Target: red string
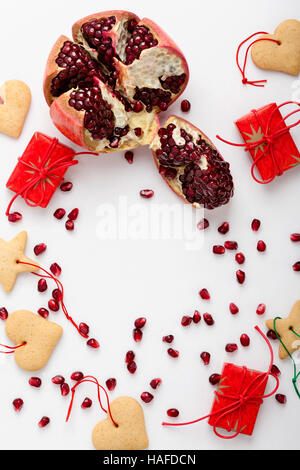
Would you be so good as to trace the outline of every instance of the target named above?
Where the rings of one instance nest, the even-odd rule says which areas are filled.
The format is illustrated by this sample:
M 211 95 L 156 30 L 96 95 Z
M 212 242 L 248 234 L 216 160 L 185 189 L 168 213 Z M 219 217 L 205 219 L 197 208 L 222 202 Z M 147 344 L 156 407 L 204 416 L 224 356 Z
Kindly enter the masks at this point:
M 78 381 L 71 389 L 72 395 L 66 419 L 66 422 L 68 422 L 71 412 L 73 405 L 76 388 L 81 384 L 85 382 L 89 382 L 94 384 L 97 385 L 98 400 L 100 405 L 100 407 L 104 412 L 109 414 L 111 420 L 115 427 L 118 427 L 118 425 L 113 418 L 112 415 L 111 411 L 109 398 L 107 393 L 104 387 L 98 382 L 97 378 L 96 378 L 92 376 L 85 376 L 82 380 Z M 100 389 L 101 391 L 102 389 L 105 394 L 107 402 L 107 410 L 103 407 L 100 394 Z
M 252 46 L 256 43 L 260 41 L 264 41 L 266 40 L 270 41 L 275 42 L 279 45 L 281 44 L 279 40 L 274 39 L 270 38 L 260 38 L 255 40 L 248 45 L 245 55 L 244 60 L 243 68 L 242 69 L 239 63 L 239 55 L 241 47 L 248 41 L 253 37 L 259 34 L 269 34 L 266 32 L 257 32 L 251 35 L 240 43 L 237 49 L 236 56 L 236 64 L 242 75 L 242 83 L 244 84 L 248 84 L 259 87 L 264 87 L 263 83 L 267 82 L 267 80 L 261 80 L 249 81 L 245 76 L 245 70 L 249 51 Z
M 47 275 L 43 275 L 33 272 L 31 273 L 33 274 L 40 277 L 45 278 L 49 278 L 53 280 L 56 284 L 60 294 L 59 296 L 59 300 L 58 300 L 61 304 L 62 310 L 66 317 L 72 324 L 75 327 L 79 334 L 85 338 L 88 338 L 89 336 L 81 332 L 78 326 L 69 314 L 66 308 L 63 300 L 64 296 L 64 289 L 62 283 L 55 277 L 50 273 L 41 267 L 32 263 L 28 263 L 20 261 L 17 261 L 17 263 L 26 265 L 34 267 L 39 269 L 43 271 Z
M 219 415 L 213 427 L 214 433 L 219 437 L 225 439 L 231 439 L 236 437 L 241 431 L 242 415 L 242 409 L 248 404 L 261 404 L 265 398 L 267 398 L 275 394 L 279 386 L 279 380 L 277 376 L 272 374 L 271 371 L 274 357 L 271 345 L 267 337 L 262 332 L 258 326 L 255 326 L 256 329 L 267 343 L 270 353 L 270 364 L 267 372 L 258 374 L 249 384 L 243 392 L 241 391 L 246 377 L 247 368 L 243 366 L 243 375 L 239 390 L 236 394 L 227 394 L 215 392 L 215 395 L 220 398 L 224 398 L 232 400 L 234 402 L 216 411 L 198 419 L 184 423 L 171 423 L 163 422 L 162 425 L 169 426 L 183 426 L 193 424 L 214 416 Z M 237 431 L 233 435 L 227 436 L 220 434 L 217 430 L 218 424 L 224 417 L 229 415 L 231 418 L 231 422 L 228 428 L 228 432 L 232 429 L 233 413 L 237 411 L 239 415 Z M 276 381 L 276 386 L 269 394 L 263 395 L 257 394 L 257 390 L 267 381 L 270 374 Z
M 0 351 L 0 353 L 5 354 L 13 354 L 15 351 L 16 350 L 21 347 L 27 344 L 25 343 L 27 342 L 23 342 L 23 343 L 17 346 L 15 346 L 13 347 L 2 344 L 0 344 L 0 346 L 8 349 L 12 351 Z
M 300 102 L 292 101 L 287 101 L 275 107 L 269 117 L 263 137 L 255 142 L 239 144 L 225 140 L 218 135 L 215 137 L 223 142 L 233 146 L 241 147 L 245 147 L 245 151 L 250 151 L 261 145 L 265 145 L 265 149 L 262 153 L 254 159 L 251 169 L 251 175 L 256 182 L 262 184 L 267 184 L 273 181 L 275 177 L 283 174 L 283 171 L 273 149 L 275 140 L 288 133 L 290 129 L 300 124 L 300 120 L 299 120 L 292 124 L 279 129 L 279 126 L 287 120 L 291 116 L 299 112 L 300 112 L 300 108 L 291 112 L 279 121 L 275 128 L 271 132 L 271 124 L 274 116 L 280 108 L 289 104 L 295 104 L 300 107 Z M 254 173 L 256 167 L 258 163 L 265 155 L 268 151 L 272 160 L 273 170 L 273 175 L 267 180 L 261 180 L 256 177 Z M 252 110 L 258 121 L 259 121 L 258 113 L 256 110 Z

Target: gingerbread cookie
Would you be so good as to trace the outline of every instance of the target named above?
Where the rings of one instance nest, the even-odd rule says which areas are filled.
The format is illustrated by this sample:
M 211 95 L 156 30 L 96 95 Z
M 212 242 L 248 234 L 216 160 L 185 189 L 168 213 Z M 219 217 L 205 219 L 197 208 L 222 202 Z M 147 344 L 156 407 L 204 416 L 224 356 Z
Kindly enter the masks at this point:
M 104 420 L 98 423 L 95 427 L 92 434 L 92 440 L 94 445 L 97 450 L 139 450 L 146 449 L 149 443 L 145 428 L 144 415 L 143 410 L 139 403 L 133 398 L 124 396 L 118 398 L 111 403 L 111 412 L 114 420 L 118 423 L 118 428 L 113 424 L 109 416 Z
M 274 34 L 268 34 L 260 36 L 260 38 L 269 38 L 277 40 L 281 43 L 279 44 L 272 41 L 261 41 L 257 42 L 252 46 L 251 53 L 253 61 L 257 66 L 263 69 L 274 70 L 279 71 L 293 75 L 298 75 L 300 68 L 300 21 L 294 19 L 290 19 L 283 22 L 277 27 Z
M 283 319 L 280 318 L 276 319 L 275 324 L 277 332 L 281 340 L 291 355 L 298 349 L 300 348 L 300 343 L 299 339 L 300 331 L 300 300 L 295 303 L 290 314 L 287 318 Z M 281 343 L 279 346 L 279 358 L 283 360 L 288 357 L 288 353 Z M 274 319 L 266 320 L 266 326 L 270 329 L 275 331 L 274 326 Z
M 18 138 L 22 131 L 25 119 L 29 109 L 31 101 L 31 93 L 29 87 L 24 82 L 16 80 L 11 80 L 4 83 L 4 84 L 0 89 L 0 132 L 8 135 L 14 138 Z
M 29 272 L 38 271 L 39 268 L 18 263 L 19 261 L 32 264 L 36 264 L 24 255 L 27 239 L 27 232 L 21 232 L 14 238 L 11 241 L 7 242 L 0 238 L 0 282 L 5 292 L 9 292 L 13 289 L 18 274 L 24 272 Z
M 54 323 L 44 319 L 29 311 L 25 310 L 19 310 L 10 315 L 7 320 L 5 330 L 9 339 L 17 345 L 26 344 L 16 350 L 14 354 L 15 360 L 19 367 L 28 371 L 35 371 L 43 368 L 48 361 L 55 347 L 61 336 L 63 331 L 62 327 Z

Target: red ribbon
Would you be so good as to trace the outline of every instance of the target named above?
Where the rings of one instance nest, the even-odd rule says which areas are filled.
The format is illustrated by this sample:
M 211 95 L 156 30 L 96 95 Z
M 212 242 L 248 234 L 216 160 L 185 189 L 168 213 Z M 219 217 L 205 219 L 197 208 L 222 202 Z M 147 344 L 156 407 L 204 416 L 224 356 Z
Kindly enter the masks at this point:
M 273 131 L 271 131 L 271 126 L 272 120 L 276 112 L 282 107 L 289 104 L 295 104 L 300 107 L 300 103 L 295 101 L 287 101 L 275 107 L 270 115 L 266 126 L 266 130 L 262 139 L 260 139 L 254 142 L 239 144 L 228 141 L 222 138 L 218 134 L 216 137 L 223 142 L 233 146 L 241 147 L 245 147 L 245 151 L 250 151 L 261 145 L 266 145 L 265 149 L 263 153 L 254 159 L 251 169 L 251 175 L 256 182 L 262 184 L 267 184 L 273 181 L 275 177 L 283 174 L 283 171 L 277 158 L 274 151 L 274 144 L 277 139 L 288 133 L 290 129 L 300 124 L 300 120 L 290 125 L 280 129 L 277 128 L 291 116 L 299 112 L 300 112 L 299 108 L 291 112 L 281 119 Z M 254 175 L 255 168 L 260 160 L 264 157 L 267 152 L 269 152 L 273 166 L 273 175 L 267 180 L 260 180 Z M 261 127 L 257 110 L 252 110 L 260 126 Z
M 217 390 L 214 394 L 218 397 L 232 400 L 232 403 L 214 412 L 193 421 L 185 423 L 169 423 L 163 422 L 162 425 L 173 426 L 182 426 L 196 423 L 216 415 L 219 415 L 213 427 L 214 433 L 219 437 L 225 439 L 233 439 L 240 433 L 241 429 L 243 408 L 249 404 L 259 405 L 264 401 L 262 400 L 275 394 L 279 386 L 279 380 L 277 376 L 271 373 L 271 369 L 273 364 L 273 351 L 270 343 L 267 337 L 262 332 L 258 326 L 255 326 L 255 328 L 265 340 L 269 348 L 270 354 L 270 364 L 267 372 L 257 375 L 249 384 L 246 389 L 242 391 L 245 378 L 246 378 L 247 368 L 243 366 L 243 375 L 238 392 L 233 394 L 226 394 L 224 393 L 220 394 Z M 231 419 L 228 427 L 228 431 L 231 431 L 232 427 L 234 412 L 238 412 L 239 417 L 237 431 L 232 435 L 227 436 L 219 433 L 216 428 L 222 419 L 228 415 Z M 276 382 L 276 386 L 269 394 L 263 395 L 258 394 L 257 391 L 268 379 L 269 375 L 275 378 Z
M 5 348 L 9 350 L 10 351 L 0 351 L 0 353 L 5 354 L 12 354 L 18 349 L 21 347 L 25 346 L 26 344 L 26 342 L 23 342 L 23 343 L 17 346 L 13 346 L 13 347 L 2 344 L 0 344 L 0 346 Z

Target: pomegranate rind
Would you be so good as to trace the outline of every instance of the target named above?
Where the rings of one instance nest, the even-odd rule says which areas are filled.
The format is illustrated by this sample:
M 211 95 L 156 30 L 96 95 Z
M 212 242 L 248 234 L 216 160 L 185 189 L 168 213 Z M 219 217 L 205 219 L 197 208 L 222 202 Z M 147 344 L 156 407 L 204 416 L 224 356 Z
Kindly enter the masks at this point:
M 52 120 L 54 124 L 61 133 L 73 142 L 78 145 L 85 148 L 89 149 L 85 142 L 84 133 L 84 111 L 78 111 L 73 108 L 68 104 L 70 96 L 71 91 L 70 91 L 63 94 L 57 98 L 53 101 L 50 107 L 50 115 Z

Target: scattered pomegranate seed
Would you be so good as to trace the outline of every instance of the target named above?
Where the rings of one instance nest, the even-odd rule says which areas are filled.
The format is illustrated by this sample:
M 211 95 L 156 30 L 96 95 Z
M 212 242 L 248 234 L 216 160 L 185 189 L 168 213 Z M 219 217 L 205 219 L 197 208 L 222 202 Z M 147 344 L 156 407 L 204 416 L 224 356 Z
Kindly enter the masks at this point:
M 237 344 L 233 343 L 228 343 L 225 347 L 225 351 L 229 353 L 235 352 L 238 348 Z
M 282 394 L 277 394 L 276 393 L 275 398 L 280 404 L 285 404 L 287 401 L 286 395 Z
M 208 300 L 210 299 L 210 295 L 207 289 L 205 288 L 203 288 L 199 293 L 200 297 L 204 300 Z
M 80 381 L 84 378 L 84 374 L 82 372 L 78 371 L 74 372 L 70 375 L 71 380 L 78 382 Z
M 215 385 L 219 383 L 221 378 L 221 375 L 219 374 L 212 374 L 209 378 L 209 382 L 213 385 Z
M 40 308 L 38 311 L 38 314 L 45 319 L 48 318 L 49 314 L 49 311 L 48 310 L 44 308 Z
M 45 416 L 39 421 L 38 425 L 40 428 L 44 428 L 45 427 L 50 423 L 50 419 L 48 417 Z
M 183 316 L 181 321 L 181 325 L 184 327 L 186 327 L 190 325 L 191 325 L 191 324 L 193 320 L 193 318 L 189 316 Z
M 2 320 L 6 320 L 8 317 L 8 312 L 6 308 L 4 307 L 2 308 L 0 308 L 0 319 Z
M 276 376 L 277 376 L 277 377 L 281 375 L 281 372 L 279 368 L 274 364 L 273 364 L 271 369 L 271 373 Z
M 226 234 L 228 233 L 230 227 L 228 222 L 223 222 L 218 228 L 218 232 L 225 235 Z
M 55 214 L 53 214 L 56 219 L 60 220 L 64 217 L 66 213 L 65 209 L 61 208 L 57 209 L 54 213 Z
M 290 235 L 290 240 L 293 242 L 299 242 L 300 240 L 300 233 L 294 233 Z
M 204 313 L 203 316 L 203 318 L 205 322 L 208 326 L 212 326 L 214 323 L 214 321 L 212 315 L 208 313 Z
M 160 378 L 156 378 L 152 380 L 151 380 L 150 384 L 151 388 L 153 388 L 155 390 L 161 385 L 162 381 Z
M 250 345 L 250 339 L 248 335 L 246 334 L 242 334 L 240 338 L 240 342 L 242 346 L 247 347 Z
M 235 261 L 236 259 L 237 263 L 241 265 L 242 264 L 245 262 L 245 257 L 243 253 L 237 253 L 235 256 Z
M 154 191 L 152 190 L 141 190 L 140 193 L 141 197 L 146 198 L 148 199 L 153 197 L 154 195 Z
M 57 301 L 53 299 L 50 299 L 48 302 L 48 306 L 51 311 L 55 312 L 59 311 L 59 305 Z
M 73 209 L 68 215 L 68 220 L 69 218 L 72 222 L 73 221 L 77 220 L 79 213 L 79 209 L 77 208 Z
M 61 267 L 56 263 L 54 263 L 50 266 L 50 270 L 53 275 L 57 277 L 60 276 L 60 275 L 62 271 Z
M 54 289 L 52 292 L 52 295 L 53 299 L 57 301 L 58 302 L 60 301 L 61 297 L 61 291 L 57 288 L 58 289 Z
M 21 220 L 23 215 L 18 212 L 13 212 L 15 213 L 10 213 L 8 216 L 8 221 L 14 223 L 15 223 Z
M 257 244 L 257 250 L 260 252 L 264 252 L 266 249 L 266 245 L 264 241 L 260 240 L 259 240 Z
M 263 315 L 265 313 L 266 309 L 266 305 L 262 303 L 258 305 L 256 312 L 259 315 Z
M 133 374 L 136 372 L 137 366 L 135 362 L 136 361 L 132 361 L 128 363 L 127 368 L 130 373 Z
M 201 321 L 201 316 L 199 312 L 200 311 L 195 310 L 193 317 L 193 321 L 196 325 L 197 324 Z
M 273 340 L 277 340 L 278 339 L 276 333 L 272 330 L 268 330 L 267 335 L 268 338 Z
M 133 338 L 135 342 L 141 342 L 143 336 L 143 332 L 139 328 L 135 328 L 133 331 Z
M 141 400 L 146 403 L 150 403 L 153 399 L 154 397 L 151 393 L 147 392 L 143 392 L 141 395 Z
M 202 360 L 204 364 L 205 365 L 209 365 L 211 356 L 210 353 L 206 352 L 202 352 L 200 355 L 200 357 Z
M 134 153 L 131 151 L 126 151 L 124 156 L 128 163 L 131 164 L 133 163 Z
M 236 273 L 236 277 L 238 282 L 241 284 L 243 284 L 245 280 L 245 278 L 246 276 L 244 271 L 240 270 L 239 269 Z
M 69 394 L 70 390 L 70 389 L 69 385 L 65 382 L 64 383 L 60 385 L 61 393 L 62 396 L 67 396 Z
M 224 245 L 227 250 L 237 250 L 238 248 L 238 243 L 235 241 L 225 241 Z
M 201 219 L 197 225 L 197 228 L 200 230 L 204 230 L 208 228 L 209 226 L 209 222 L 206 218 L 202 218 L 204 219 Z
M 22 399 L 20 398 L 18 398 L 13 400 L 13 404 L 15 411 L 19 412 L 22 408 L 24 403 Z
M 73 187 L 73 184 L 70 182 L 65 182 L 61 184 L 60 189 L 61 191 L 66 192 L 71 191 Z
M 225 253 L 225 249 L 223 245 L 214 245 L 213 248 L 213 253 L 216 254 L 221 255 Z
M 169 343 L 169 344 L 173 342 L 174 338 L 174 336 L 172 335 L 166 335 L 168 336 L 164 336 L 162 339 L 163 342 Z
M 134 324 L 136 328 L 140 329 L 144 327 L 147 321 L 146 318 L 142 317 L 135 320 Z
M 106 386 L 109 391 L 113 391 L 115 389 L 117 382 L 115 378 L 110 378 L 106 380 Z
M 73 221 L 71 220 L 67 220 L 65 224 L 65 227 L 67 231 L 73 231 L 75 227 L 75 225 Z
M 256 232 L 259 230 L 261 224 L 260 220 L 256 219 L 253 219 L 251 226 L 252 230 Z
M 293 270 L 296 272 L 299 272 L 300 270 L 300 261 L 296 262 L 293 266 Z
M 181 103 L 181 108 L 182 112 L 189 112 L 191 107 L 191 105 L 189 101 L 187 100 L 183 100 Z
M 87 341 L 87 346 L 92 347 L 90 348 L 98 349 L 100 346 L 99 342 L 96 339 L 92 338 Z
M 57 375 L 55 376 L 51 379 L 53 384 L 57 385 L 61 385 L 65 382 L 65 378 L 64 377 L 60 375 Z
M 173 408 L 170 408 L 172 409 L 167 410 L 167 415 L 170 417 L 175 418 L 179 416 L 179 411 L 177 409 Z
M 90 398 L 86 397 L 83 401 L 81 405 L 82 410 L 83 409 L 86 409 L 91 408 L 92 404 L 92 400 Z
M 128 363 L 132 362 L 135 358 L 135 353 L 133 351 L 129 351 L 126 353 L 125 362 Z
M 179 356 L 179 351 L 172 349 L 174 348 L 169 348 L 167 352 L 168 352 L 169 355 L 173 358 L 178 358 Z
M 38 256 L 42 253 L 47 249 L 47 245 L 43 243 L 39 244 L 34 247 L 34 252 L 36 256 Z
M 85 323 L 81 322 L 79 325 L 79 330 L 82 334 L 87 335 L 89 334 L 89 326 Z
M 45 279 L 41 278 L 38 282 L 38 291 L 41 292 L 45 292 L 48 288 L 47 281 Z
M 230 303 L 229 308 L 229 309 L 231 313 L 232 314 L 234 315 L 238 313 L 239 311 L 239 309 L 237 305 L 233 303 Z
M 29 380 L 29 385 L 31 385 L 33 387 L 39 388 L 41 386 L 42 382 L 40 378 L 36 377 L 31 377 Z

